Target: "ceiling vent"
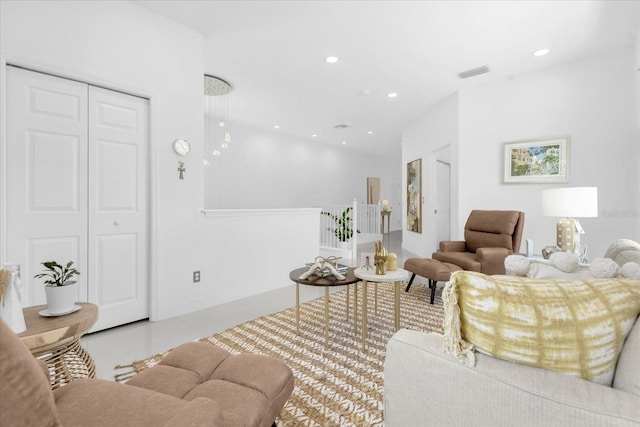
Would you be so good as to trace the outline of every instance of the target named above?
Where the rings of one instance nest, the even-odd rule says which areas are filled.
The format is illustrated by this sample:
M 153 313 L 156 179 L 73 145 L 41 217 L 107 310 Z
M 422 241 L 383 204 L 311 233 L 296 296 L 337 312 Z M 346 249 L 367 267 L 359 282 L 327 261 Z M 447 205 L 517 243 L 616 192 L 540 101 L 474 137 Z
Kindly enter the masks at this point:
M 333 126 L 333 128 L 338 129 L 345 129 L 350 127 L 349 125 L 343 124 L 340 124 Z
M 488 67 L 486 65 L 479 67 L 462 72 L 458 74 L 458 75 L 460 79 L 464 79 L 468 78 L 487 73 L 490 71 Z

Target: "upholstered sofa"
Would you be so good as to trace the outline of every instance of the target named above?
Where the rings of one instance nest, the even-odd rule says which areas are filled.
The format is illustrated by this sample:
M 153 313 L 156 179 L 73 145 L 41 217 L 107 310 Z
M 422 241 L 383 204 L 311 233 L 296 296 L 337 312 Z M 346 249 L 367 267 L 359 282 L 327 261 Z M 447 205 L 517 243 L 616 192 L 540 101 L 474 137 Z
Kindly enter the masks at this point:
M 568 427 L 640 426 L 640 322 L 636 321 L 633 331 L 628 337 L 619 360 L 613 387 L 609 387 L 544 369 L 517 364 L 478 353 L 476 365 L 472 367 L 461 363 L 455 357 L 444 353 L 442 335 L 402 329 L 393 336 L 387 346 L 384 376 L 384 410 L 386 427 L 452 426 L 521 427 L 533 426 Z M 619 389 L 623 384 L 629 385 L 635 392 Z
M 640 426 L 640 281 L 622 278 L 569 280 L 551 279 L 538 280 L 511 276 L 489 276 L 474 272 L 454 272 L 443 292 L 444 318 L 444 335 L 401 329 L 388 341 L 384 372 L 384 396 L 385 426 L 520 426 Z
M 161 364 L 145 371 L 126 384 L 96 379 L 78 379 L 51 392 L 48 370 L 44 363 L 34 358 L 26 347 L 4 322 L 0 319 L 0 426 L 41 427 L 57 426 L 100 427 L 114 426 L 125 427 L 163 426 L 168 427 L 222 426 L 226 427 L 247 426 L 265 427 L 272 424 L 293 390 L 293 376 L 291 370 L 281 361 L 263 356 L 247 354 L 233 355 L 212 345 L 194 342 L 175 348 Z

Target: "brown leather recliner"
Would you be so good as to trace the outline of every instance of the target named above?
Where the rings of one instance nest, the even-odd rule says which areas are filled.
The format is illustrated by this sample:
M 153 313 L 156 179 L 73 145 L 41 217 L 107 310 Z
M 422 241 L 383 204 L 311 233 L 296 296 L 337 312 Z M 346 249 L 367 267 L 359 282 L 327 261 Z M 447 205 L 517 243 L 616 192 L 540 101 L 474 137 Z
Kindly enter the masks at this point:
M 162 363 L 143 372 L 132 385 L 97 379 L 78 379 L 51 392 L 48 368 L 33 356 L 27 348 L 0 318 L 0 426 L 41 427 L 105 427 L 110 426 L 129 427 L 244 426 L 270 426 L 294 388 L 292 372 L 282 361 L 264 356 L 248 354 L 233 355 L 213 345 L 197 342 L 187 343 L 172 350 Z
M 472 210 L 467 220 L 464 233 L 465 241 L 440 241 L 440 250 L 432 254 L 433 259 L 457 265 L 464 270 L 475 271 L 490 275 L 505 274 L 504 260 L 508 255 L 519 252 L 524 225 L 524 213 L 519 211 L 483 210 Z

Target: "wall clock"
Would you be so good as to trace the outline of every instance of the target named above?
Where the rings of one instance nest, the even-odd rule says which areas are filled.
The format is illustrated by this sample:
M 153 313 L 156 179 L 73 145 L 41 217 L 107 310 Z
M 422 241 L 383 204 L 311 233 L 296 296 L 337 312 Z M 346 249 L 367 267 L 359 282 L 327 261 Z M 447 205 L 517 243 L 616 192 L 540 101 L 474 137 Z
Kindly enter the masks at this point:
M 191 148 L 190 143 L 186 140 L 182 139 L 178 139 L 173 142 L 173 149 L 178 155 L 185 156 L 190 152 Z

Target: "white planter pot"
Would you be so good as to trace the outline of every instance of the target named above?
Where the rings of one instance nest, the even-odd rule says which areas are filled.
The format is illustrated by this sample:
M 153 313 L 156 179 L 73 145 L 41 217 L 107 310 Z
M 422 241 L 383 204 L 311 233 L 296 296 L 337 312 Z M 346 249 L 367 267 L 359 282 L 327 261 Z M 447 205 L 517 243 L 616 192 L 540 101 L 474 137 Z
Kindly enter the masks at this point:
M 349 250 L 351 249 L 351 245 L 350 241 L 339 241 L 338 244 L 338 248 L 342 250 Z
M 45 286 L 45 291 L 49 315 L 50 314 L 54 315 L 67 313 L 71 312 L 74 308 L 78 292 L 78 284 L 76 283 L 60 286 Z

